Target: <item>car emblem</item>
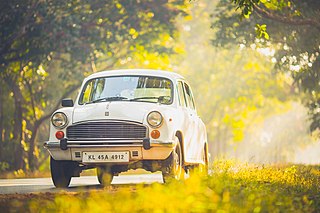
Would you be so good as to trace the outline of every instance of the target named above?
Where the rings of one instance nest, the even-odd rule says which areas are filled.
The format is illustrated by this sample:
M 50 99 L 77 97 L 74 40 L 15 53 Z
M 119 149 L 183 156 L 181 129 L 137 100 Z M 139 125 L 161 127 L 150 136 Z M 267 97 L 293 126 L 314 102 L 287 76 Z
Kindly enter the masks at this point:
M 110 103 L 107 103 L 106 108 L 106 110 L 108 110 L 110 105 Z M 109 111 L 106 111 L 105 114 L 105 116 L 109 116 L 110 112 L 109 114 Z

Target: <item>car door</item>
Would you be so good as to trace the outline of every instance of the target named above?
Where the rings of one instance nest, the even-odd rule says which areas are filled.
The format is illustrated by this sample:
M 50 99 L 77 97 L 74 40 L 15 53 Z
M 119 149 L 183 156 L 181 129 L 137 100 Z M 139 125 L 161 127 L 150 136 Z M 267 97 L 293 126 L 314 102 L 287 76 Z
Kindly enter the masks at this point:
M 186 152 L 189 159 L 193 162 L 200 162 L 202 159 L 202 145 L 201 138 L 200 134 L 201 134 L 199 127 L 199 118 L 197 114 L 194 100 L 191 88 L 185 81 L 184 84 L 184 88 L 185 96 L 187 104 L 187 108 L 190 122 L 189 125 L 192 129 L 192 134 L 190 137 L 190 141 L 188 141 L 188 145 L 186 148 Z
M 190 111 L 188 107 L 188 101 L 187 103 L 186 96 L 184 86 L 184 82 L 182 81 L 178 81 L 177 88 L 179 99 L 179 118 L 181 126 L 180 129 L 182 131 L 183 137 L 183 151 L 185 159 L 184 158 L 185 162 L 191 163 L 192 161 L 192 153 L 189 151 L 191 144 L 193 133 L 194 125 L 193 127 L 192 116 L 190 115 Z

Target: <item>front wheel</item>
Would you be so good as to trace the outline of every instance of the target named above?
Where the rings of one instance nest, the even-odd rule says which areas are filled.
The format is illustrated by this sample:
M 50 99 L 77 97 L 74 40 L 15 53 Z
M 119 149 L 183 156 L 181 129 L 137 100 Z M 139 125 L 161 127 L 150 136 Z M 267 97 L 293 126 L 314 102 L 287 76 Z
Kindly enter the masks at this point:
M 181 147 L 179 142 L 178 142 L 175 149 L 165 161 L 164 164 L 164 168 L 162 172 L 163 176 L 163 182 L 166 183 L 170 182 L 172 180 L 178 180 L 183 179 L 184 174 L 184 170 L 182 167 L 182 152 Z
M 111 185 L 112 180 L 113 178 L 113 174 L 111 170 L 111 168 L 107 167 L 98 167 L 97 170 L 97 176 L 99 183 L 103 186 Z
M 50 163 L 51 175 L 53 183 L 54 183 L 55 187 L 60 188 L 66 188 L 69 186 L 72 176 L 74 169 L 74 163 L 72 162 L 64 161 L 60 161 L 54 160 L 51 156 L 50 161 Z

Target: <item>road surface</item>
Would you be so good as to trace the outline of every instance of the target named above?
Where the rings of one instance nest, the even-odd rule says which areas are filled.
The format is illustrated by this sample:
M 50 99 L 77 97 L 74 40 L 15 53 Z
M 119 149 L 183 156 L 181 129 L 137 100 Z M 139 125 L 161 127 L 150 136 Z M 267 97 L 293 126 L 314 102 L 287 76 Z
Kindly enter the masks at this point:
M 39 192 L 58 192 L 62 189 L 56 189 L 53 184 L 51 178 L 31 178 L 29 179 L 0 179 L 0 194 L 13 194 L 17 193 L 19 194 Z M 112 185 L 126 185 L 144 183 L 149 184 L 155 182 L 162 183 L 162 177 L 161 173 L 154 173 L 150 174 L 127 174 L 115 176 L 112 182 Z M 70 184 L 69 188 L 64 191 L 76 191 L 96 189 L 103 189 L 99 184 L 96 176 L 84 176 L 82 177 L 73 177 Z

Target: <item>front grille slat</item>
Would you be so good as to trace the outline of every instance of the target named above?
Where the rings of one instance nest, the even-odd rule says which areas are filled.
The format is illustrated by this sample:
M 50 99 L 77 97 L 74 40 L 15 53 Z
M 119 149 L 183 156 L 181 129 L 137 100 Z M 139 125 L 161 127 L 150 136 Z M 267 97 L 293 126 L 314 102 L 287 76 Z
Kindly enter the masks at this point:
M 110 121 L 103 121 L 99 122 L 90 122 L 72 125 L 67 128 L 67 137 L 69 140 L 90 139 L 141 139 L 145 138 L 147 133 L 147 129 L 145 125 L 135 123 L 118 121 L 120 122 Z

